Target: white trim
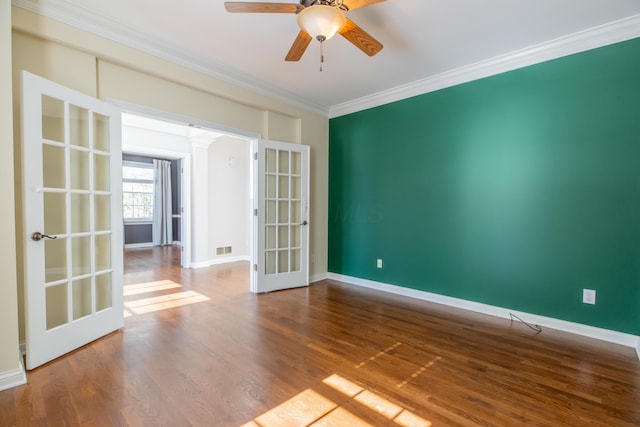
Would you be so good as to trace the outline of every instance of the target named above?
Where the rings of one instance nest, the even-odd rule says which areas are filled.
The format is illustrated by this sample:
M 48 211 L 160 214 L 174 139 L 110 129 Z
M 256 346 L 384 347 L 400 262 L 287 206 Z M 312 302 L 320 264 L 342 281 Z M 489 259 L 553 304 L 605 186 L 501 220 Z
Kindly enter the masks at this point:
M 360 111 L 434 91 L 506 72 L 540 63 L 565 56 L 632 39 L 640 36 L 640 14 L 572 34 L 465 66 L 436 75 L 357 99 L 329 107 L 329 117 L 333 118 Z
M 250 139 L 257 139 L 262 136 L 258 133 L 206 120 L 196 118 L 146 106 L 115 98 L 108 97 L 106 101 L 120 108 L 123 112 L 131 114 L 150 118 L 171 123 L 205 129 L 216 133 L 234 136 L 239 138 Z M 181 157 L 185 154 L 191 154 L 191 151 L 180 152 L 176 151 L 153 150 L 145 149 L 141 152 L 130 152 L 136 154 L 153 154 L 164 155 L 168 157 L 176 156 Z M 129 152 L 127 149 L 122 151 Z
M 12 0 L 12 5 L 60 22 L 165 60 L 251 91 L 270 98 L 326 117 L 328 113 L 328 108 L 281 88 L 272 85 L 265 81 L 251 76 L 239 70 L 213 60 L 205 60 L 201 57 L 189 55 L 179 46 L 162 43 L 142 33 L 133 27 L 127 26 L 111 18 L 97 14 L 79 1 L 57 0 Z
M 463 83 L 584 51 L 635 38 L 640 36 L 640 15 L 636 15 L 568 35 L 546 42 L 443 73 L 347 102 L 327 107 L 245 74 L 224 64 L 188 55 L 178 46 L 168 46 L 141 33 L 137 29 L 126 26 L 108 17 L 99 15 L 80 3 L 60 0 L 12 0 L 12 5 L 64 23 L 135 49 L 271 98 L 330 118 L 337 117 Z
M 321 273 L 323 274 L 314 275 L 310 277 L 310 283 L 313 283 L 318 282 L 324 280 L 328 278 L 328 273 Z
M 640 338 L 638 338 L 638 342 L 636 346 L 636 351 L 639 361 L 640 359 Z
M 548 317 L 518 311 L 437 294 L 404 287 L 348 276 L 328 272 L 328 278 L 349 284 L 373 289 L 436 303 L 462 309 L 498 317 L 509 319 L 512 312 L 528 322 L 558 330 L 597 339 L 638 349 L 640 337 L 633 335 Z
M 15 387 L 22 385 L 27 383 L 26 372 L 22 361 L 22 357 L 19 357 L 19 367 L 13 370 L 0 373 L 0 391 L 6 390 Z
M 126 249 L 140 248 L 144 248 L 153 247 L 154 246 L 152 242 L 145 242 L 145 243 L 125 244 L 124 247 Z
M 24 356 L 26 355 L 26 341 L 20 341 L 19 344 L 19 350 L 21 355 Z
M 192 264 L 188 267 L 196 269 L 199 268 L 203 268 L 215 265 L 244 261 L 250 262 L 252 257 L 248 256 L 238 256 L 215 258 L 205 261 L 190 263 Z

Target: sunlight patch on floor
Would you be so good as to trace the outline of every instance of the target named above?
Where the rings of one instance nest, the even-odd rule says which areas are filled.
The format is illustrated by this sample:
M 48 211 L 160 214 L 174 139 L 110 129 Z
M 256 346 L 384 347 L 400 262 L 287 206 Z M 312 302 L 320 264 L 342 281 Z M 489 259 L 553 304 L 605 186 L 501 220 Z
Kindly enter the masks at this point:
M 356 368 L 360 368 L 366 364 L 377 359 L 378 358 L 388 353 L 403 344 L 400 342 L 396 342 L 395 344 L 383 350 L 382 350 L 375 355 L 370 357 L 369 359 L 362 362 L 355 366 Z
M 335 427 L 343 426 L 358 427 L 373 427 L 373 426 L 312 389 L 308 389 L 242 426 L 243 427 Z M 393 421 L 401 427 L 431 427 L 432 424 L 428 421 L 376 394 L 363 388 L 339 375 L 335 374 L 324 379 L 323 383 L 329 386 L 379 414 Z
M 123 286 L 123 296 L 129 296 L 169 289 L 179 288 L 183 287 L 181 285 L 170 280 L 163 280 L 159 281 L 150 282 L 135 284 L 127 285 Z
M 366 390 L 354 383 L 336 374 L 335 374 L 322 381 L 326 384 L 357 401 L 370 409 L 404 427 L 430 427 L 431 423 L 425 420 L 409 411 L 370 391 Z
M 124 317 L 129 317 L 133 315 L 148 313 L 210 300 L 208 297 L 195 291 L 183 291 L 181 292 L 174 292 L 167 294 L 145 298 L 133 299 L 124 302 Z M 175 290 L 182 289 L 182 285 L 170 280 L 162 280 L 158 281 L 127 285 L 123 287 L 125 297 L 175 289 Z

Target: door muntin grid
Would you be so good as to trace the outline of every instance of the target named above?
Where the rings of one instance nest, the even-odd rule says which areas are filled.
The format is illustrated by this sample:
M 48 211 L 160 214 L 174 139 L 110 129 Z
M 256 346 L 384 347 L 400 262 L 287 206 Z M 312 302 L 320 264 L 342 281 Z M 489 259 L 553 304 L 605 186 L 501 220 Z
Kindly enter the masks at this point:
M 45 278 L 44 288 L 46 330 L 50 330 L 112 307 L 111 222 L 111 211 L 109 122 L 110 118 L 93 111 L 47 95 L 42 95 L 42 151 L 44 234 L 56 236 L 56 240 L 44 240 Z
M 264 200 L 265 218 L 265 244 L 264 275 L 270 275 L 300 271 L 302 267 L 301 260 L 302 249 L 301 228 L 302 210 L 304 206 L 302 198 L 302 156 L 300 152 L 280 149 L 267 148 L 265 155 L 265 170 L 264 174 L 265 196 Z

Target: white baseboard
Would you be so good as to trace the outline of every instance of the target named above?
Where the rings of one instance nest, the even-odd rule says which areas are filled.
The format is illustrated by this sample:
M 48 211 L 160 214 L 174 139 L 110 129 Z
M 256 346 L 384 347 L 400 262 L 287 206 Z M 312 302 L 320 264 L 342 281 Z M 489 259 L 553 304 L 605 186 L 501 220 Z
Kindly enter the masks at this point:
M 19 365 L 16 369 L 6 372 L 0 373 L 0 391 L 19 386 L 27 383 L 26 372 L 22 360 L 22 356 L 19 359 Z
M 152 242 L 148 242 L 144 243 L 128 244 L 126 244 L 123 246 L 127 249 L 132 248 L 143 248 L 152 247 L 154 246 Z
M 313 283 L 318 282 L 322 280 L 324 280 L 328 278 L 328 274 L 326 273 L 321 273 L 323 274 L 313 275 L 315 276 L 310 276 L 310 283 Z
M 211 259 L 206 261 L 196 262 L 191 263 L 190 268 L 202 268 L 211 266 L 216 265 L 229 263 L 243 261 L 251 261 L 250 256 L 234 256 L 230 257 L 224 257 Z
M 510 313 L 517 315 L 530 323 L 583 336 L 597 339 L 633 348 L 637 351 L 640 360 L 640 337 L 629 334 L 557 319 L 475 302 L 403 287 L 359 278 L 332 273 L 328 273 L 329 279 L 347 283 L 353 285 L 364 287 L 428 301 L 471 311 L 503 318 L 510 319 Z

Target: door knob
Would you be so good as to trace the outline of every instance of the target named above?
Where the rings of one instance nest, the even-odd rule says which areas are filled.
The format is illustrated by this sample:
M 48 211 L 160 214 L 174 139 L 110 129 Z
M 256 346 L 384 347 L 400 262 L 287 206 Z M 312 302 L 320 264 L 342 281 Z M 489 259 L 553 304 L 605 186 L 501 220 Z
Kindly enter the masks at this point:
M 40 233 L 41 232 L 34 232 L 33 234 L 32 232 L 31 239 L 34 241 L 39 241 L 43 239 L 43 238 L 52 239 L 57 239 L 57 236 L 52 236 Z
M 301 224 L 303 226 L 304 226 L 308 225 L 308 221 L 304 220 Z

